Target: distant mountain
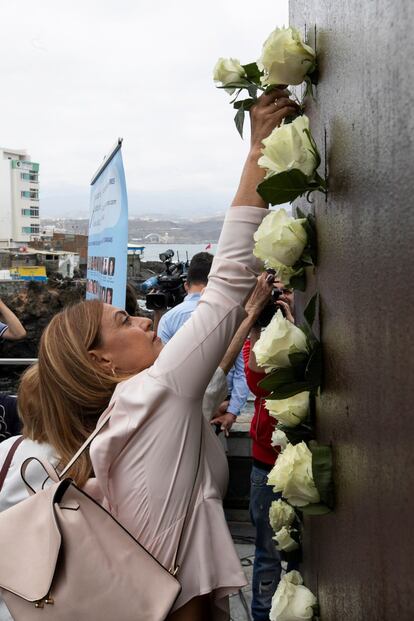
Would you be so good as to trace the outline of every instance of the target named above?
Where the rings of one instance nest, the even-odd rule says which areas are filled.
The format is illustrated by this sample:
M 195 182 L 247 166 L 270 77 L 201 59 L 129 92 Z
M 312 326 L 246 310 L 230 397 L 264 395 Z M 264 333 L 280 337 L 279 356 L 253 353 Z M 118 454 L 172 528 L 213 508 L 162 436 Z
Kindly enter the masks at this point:
M 129 241 L 142 241 L 145 245 L 147 236 L 152 234 L 159 235 L 164 239 L 170 243 L 192 243 L 217 242 L 219 237 L 223 222 L 224 216 L 211 218 L 194 218 L 190 220 L 181 218 L 176 220 L 169 220 L 153 218 L 129 218 Z M 84 218 L 41 218 L 41 231 L 48 226 L 54 226 L 69 233 L 78 234 L 88 234 L 88 219 Z
M 231 201 L 231 193 L 210 190 L 190 191 L 177 190 L 171 191 L 158 190 L 153 192 L 129 190 L 128 195 L 130 217 L 173 218 L 183 218 L 204 217 L 208 218 L 224 215 Z M 89 213 L 89 188 L 68 187 L 52 191 L 41 191 L 40 198 L 40 214 L 42 219 L 49 218 L 87 218 Z

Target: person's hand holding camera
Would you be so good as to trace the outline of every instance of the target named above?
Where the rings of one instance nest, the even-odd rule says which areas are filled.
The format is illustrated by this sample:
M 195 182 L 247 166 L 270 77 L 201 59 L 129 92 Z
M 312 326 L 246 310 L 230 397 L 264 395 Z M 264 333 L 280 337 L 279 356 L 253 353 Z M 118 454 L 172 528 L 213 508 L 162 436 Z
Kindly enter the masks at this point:
M 264 271 L 258 278 L 255 286 L 248 300 L 245 305 L 245 309 L 248 315 L 255 321 L 260 315 L 262 311 L 270 299 L 274 284 L 275 278 L 273 274 Z
M 280 297 L 276 302 L 276 306 L 277 306 L 282 309 L 285 318 L 291 322 L 291 323 L 295 323 L 294 318 L 292 313 L 292 309 L 288 301 L 283 297 Z

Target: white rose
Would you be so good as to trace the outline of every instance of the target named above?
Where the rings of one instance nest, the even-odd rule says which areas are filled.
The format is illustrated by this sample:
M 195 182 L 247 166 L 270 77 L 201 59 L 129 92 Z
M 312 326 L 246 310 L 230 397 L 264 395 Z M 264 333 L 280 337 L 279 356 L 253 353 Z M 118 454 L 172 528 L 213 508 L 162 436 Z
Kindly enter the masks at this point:
M 303 585 L 303 580 L 299 572 L 295 571 L 291 571 L 284 575 L 281 579 L 272 600 L 271 612 L 269 617 L 271 621 L 298 621 L 311 620 L 314 615 L 313 606 L 317 604 L 317 599 L 309 589 Z
M 298 548 L 299 544 L 291 537 L 291 530 L 283 526 L 276 534 L 273 538 L 276 542 L 276 548 L 280 551 L 290 552 Z
M 229 59 L 219 58 L 213 70 L 213 77 L 214 81 L 219 83 L 223 86 L 237 82 L 246 75 L 245 71 L 241 65 L 238 59 L 228 58 Z M 229 88 L 225 90 L 231 95 L 236 89 L 234 88 Z
M 291 279 L 294 275 L 298 273 L 298 272 L 290 267 L 286 266 L 272 258 L 271 258 L 265 262 L 267 267 L 273 268 L 276 272 L 276 278 L 281 281 L 284 286 L 289 286 Z
M 285 399 L 266 400 L 266 407 L 269 412 L 269 415 L 277 419 L 278 422 L 289 427 L 294 427 L 307 417 L 309 409 L 309 391 L 305 391 Z
M 295 512 L 293 508 L 287 503 L 280 499 L 276 501 L 273 501 L 269 509 L 269 521 L 272 528 L 276 533 L 284 526 L 290 526 L 293 522 L 295 518 Z
M 272 434 L 271 441 L 271 445 L 275 447 L 279 446 L 281 451 L 283 451 L 286 447 L 289 441 L 285 433 L 279 429 L 275 429 Z
M 318 161 L 314 146 L 305 130 L 309 130 L 309 118 L 305 115 L 299 116 L 290 123 L 285 123 L 280 126 L 275 128 L 269 136 L 262 141 L 263 145 L 262 154 L 258 161 L 259 166 L 265 168 L 269 171 L 267 177 L 276 174 L 294 169 L 299 169 L 308 177 L 312 176 L 319 162 Z
M 277 311 L 269 324 L 262 332 L 260 338 L 256 343 L 253 348 L 256 358 L 257 364 L 265 369 L 267 372 L 273 369 L 290 366 L 290 362 L 288 357 L 290 353 L 299 352 L 307 352 L 307 340 L 305 334 L 291 322 L 284 318 L 281 311 Z
M 300 33 L 295 29 L 290 27 L 288 28 L 276 28 L 270 35 L 263 45 L 262 54 L 258 62 L 259 69 L 265 72 L 261 82 L 265 85 L 297 85 L 301 83 L 310 69 L 314 67 L 316 55 L 313 49 L 302 41 Z
M 289 267 L 295 264 L 302 254 L 307 242 L 307 234 L 303 225 L 307 219 L 296 219 L 288 215 L 284 208 L 275 211 L 271 211 L 263 220 L 254 235 L 255 244 L 254 251 L 255 256 L 266 262 L 271 267 L 276 264 L 271 265 L 273 261 Z
M 305 506 L 311 503 L 316 503 L 320 501 L 320 496 L 313 479 L 312 468 L 312 454 L 304 441 L 295 445 L 289 444 L 283 452 L 279 455 L 275 465 L 268 476 L 268 484 L 273 486 L 274 492 L 281 492 L 283 496 L 291 505 L 300 507 Z

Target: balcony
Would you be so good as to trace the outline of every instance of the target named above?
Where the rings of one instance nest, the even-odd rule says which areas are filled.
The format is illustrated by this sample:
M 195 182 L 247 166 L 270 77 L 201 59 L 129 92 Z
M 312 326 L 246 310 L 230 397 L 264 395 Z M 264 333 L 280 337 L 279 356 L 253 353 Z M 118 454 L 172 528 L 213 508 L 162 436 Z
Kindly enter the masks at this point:
M 38 201 L 39 199 L 39 197 L 38 190 L 29 190 L 27 191 L 21 191 L 21 198 Z

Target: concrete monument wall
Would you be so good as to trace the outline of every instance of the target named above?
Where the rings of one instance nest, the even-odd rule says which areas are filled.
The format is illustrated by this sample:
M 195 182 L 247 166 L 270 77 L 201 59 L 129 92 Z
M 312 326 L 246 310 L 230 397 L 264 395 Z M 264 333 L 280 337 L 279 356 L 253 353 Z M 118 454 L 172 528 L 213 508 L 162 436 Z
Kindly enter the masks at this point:
M 322 621 L 412 621 L 414 617 L 414 111 L 414 3 L 409 0 L 369 0 L 363 3 L 352 0 L 290 0 L 290 23 L 309 35 L 310 44 L 316 44 L 320 65 L 320 82 L 316 89 L 316 101 L 306 107 L 314 135 L 321 148 L 322 170 L 326 162 L 330 192 L 327 201 L 319 194 L 313 206 L 317 221 L 319 261 L 314 280 L 309 283 L 308 295 L 316 287 L 321 295 L 321 334 L 325 355 L 325 378 L 323 391 L 318 404 L 317 433 L 319 442 L 333 443 L 338 506 L 333 514 L 306 519 L 303 574 L 306 582 L 319 598 Z

